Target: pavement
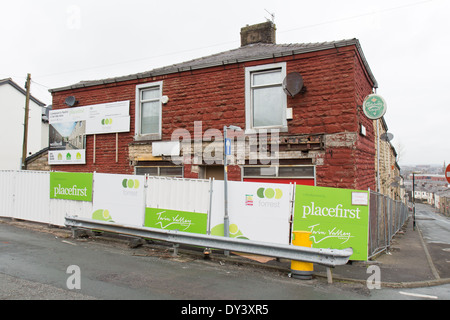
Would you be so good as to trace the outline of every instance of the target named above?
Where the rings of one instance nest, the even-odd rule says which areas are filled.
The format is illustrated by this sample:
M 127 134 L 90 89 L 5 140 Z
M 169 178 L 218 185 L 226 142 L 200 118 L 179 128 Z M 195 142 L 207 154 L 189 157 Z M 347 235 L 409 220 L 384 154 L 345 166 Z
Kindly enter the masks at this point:
M 450 283 L 450 273 L 449 256 L 450 248 L 444 248 L 445 254 L 431 256 L 418 225 L 413 229 L 411 216 L 402 228 L 393 238 L 389 250 L 381 253 L 369 261 L 351 261 L 345 265 L 331 268 L 331 277 L 326 267 L 314 264 L 313 279 L 321 278 L 329 282 L 343 281 L 348 282 L 355 282 L 366 284 L 369 278 L 374 275 L 374 268 L 369 266 L 376 266 L 380 269 L 375 268 L 379 274 L 380 287 L 411 288 L 440 285 Z M 226 263 L 231 263 L 261 268 L 266 268 L 290 274 L 291 261 L 286 259 L 277 259 L 270 257 L 257 256 L 232 252 L 228 257 L 219 252 L 214 252 L 209 255 L 209 259 Z M 57 234 L 61 237 L 69 237 L 71 232 L 67 229 L 52 228 L 45 225 L 36 225 L 25 222 L 12 222 L 7 222 L 23 227 L 34 229 L 41 232 L 48 232 Z M 202 256 L 203 252 L 197 249 L 197 251 L 180 247 L 178 253 L 182 255 L 193 255 Z M 150 244 L 148 246 L 156 248 L 160 245 Z M 163 246 L 161 250 L 169 250 Z M 436 268 L 435 265 L 444 267 Z M 295 281 L 309 281 L 307 280 L 299 280 Z

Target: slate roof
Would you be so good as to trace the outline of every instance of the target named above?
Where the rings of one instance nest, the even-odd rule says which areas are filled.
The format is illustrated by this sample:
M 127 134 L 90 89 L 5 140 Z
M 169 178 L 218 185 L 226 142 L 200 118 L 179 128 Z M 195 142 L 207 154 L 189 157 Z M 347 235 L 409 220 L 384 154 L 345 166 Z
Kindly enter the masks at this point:
M 150 71 L 123 76 L 99 80 L 87 81 L 82 81 L 76 84 L 68 86 L 48 90 L 51 92 L 55 92 L 92 86 L 131 80 L 150 77 L 170 74 L 180 72 L 232 64 L 271 58 L 289 56 L 305 53 L 355 45 L 357 49 L 369 76 L 373 82 L 376 89 L 378 87 L 377 82 L 371 71 L 369 66 L 365 58 L 358 39 L 349 39 L 347 40 L 315 43 L 297 44 L 268 44 L 260 43 L 252 44 L 235 49 L 168 66 L 155 69 Z

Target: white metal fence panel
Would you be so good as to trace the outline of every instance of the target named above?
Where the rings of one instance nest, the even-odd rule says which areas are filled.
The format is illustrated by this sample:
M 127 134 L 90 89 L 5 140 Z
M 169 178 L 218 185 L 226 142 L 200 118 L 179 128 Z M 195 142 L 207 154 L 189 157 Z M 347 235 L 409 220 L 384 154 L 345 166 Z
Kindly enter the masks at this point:
M 15 175 L 16 177 L 15 171 L 0 171 L 0 216 L 5 217 L 12 217 L 14 209 L 15 187 Z
M 0 216 L 27 220 L 37 222 L 48 223 L 49 197 L 49 173 L 40 171 L 0 171 Z
M 49 214 L 49 224 L 60 226 L 65 226 L 65 216 L 76 216 L 82 218 L 92 218 L 93 206 L 93 202 L 79 201 L 70 200 L 54 199 L 50 199 Z
M 14 212 L 13 217 L 15 218 L 44 223 L 48 223 L 49 201 L 49 172 L 37 171 L 19 171 L 15 179 L 15 193 Z
M 173 210 L 207 213 L 209 212 L 210 190 L 210 180 L 192 179 L 169 178 L 148 176 L 147 179 L 147 184 L 146 207 L 161 208 Z
M 75 215 L 84 218 L 90 218 L 92 214 L 92 202 L 52 199 L 50 199 L 50 179 L 49 172 L 41 171 L 9 171 L 0 171 L 0 216 L 50 224 L 60 226 L 64 226 L 66 215 L 74 216 Z

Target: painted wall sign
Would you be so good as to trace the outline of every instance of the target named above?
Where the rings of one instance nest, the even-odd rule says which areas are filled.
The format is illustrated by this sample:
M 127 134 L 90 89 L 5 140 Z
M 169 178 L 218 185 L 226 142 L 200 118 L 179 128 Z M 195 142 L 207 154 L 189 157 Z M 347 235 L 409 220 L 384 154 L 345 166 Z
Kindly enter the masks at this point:
M 367 260 L 368 256 L 368 222 L 369 208 L 367 204 L 369 195 L 367 191 L 305 186 L 297 185 L 295 196 L 293 230 L 298 231 L 307 231 L 311 232 L 312 248 L 320 248 L 343 249 L 351 247 L 354 253 L 350 258 L 352 260 Z

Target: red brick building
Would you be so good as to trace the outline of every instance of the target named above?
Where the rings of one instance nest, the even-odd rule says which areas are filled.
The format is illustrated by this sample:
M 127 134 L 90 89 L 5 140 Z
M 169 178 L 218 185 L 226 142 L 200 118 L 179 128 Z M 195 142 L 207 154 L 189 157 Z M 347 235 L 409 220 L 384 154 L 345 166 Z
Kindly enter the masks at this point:
M 192 178 L 223 177 L 223 127 L 232 125 L 242 127 L 242 132 L 227 131 L 229 136 L 239 136 L 234 143 L 228 173 L 229 180 L 291 181 L 322 186 L 375 190 L 376 184 L 375 161 L 376 157 L 373 121 L 366 118 L 362 110 L 363 99 L 378 86 L 357 39 L 309 44 L 275 44 L 275 26 L 269 22 L 241 29 L 241 48 L 138 74 L 95 81 L 89 81 L 51 90 L 54 110 L 69 107 L 64 103 L 67 97 L 74 96 L 79 103 L 74 107 L 130 100 L 130 132 L 90 135 L 85 136 L 85 164 L 53 165 L 51 170 L 165 175 Z M 257 156 L 252 158 L 252 153 L 271 154 L 272 162 L 268 163 Z M 292 86 L 299 92 L 289 92 Z M 181 137 L 191 137 L 191 143 Z M 277 134 L 271 134 L 271 129 L 276 129 Z M 289 74 L 293 81 L 285 80 Z M 264 134 L 268 130 L 267 141 Z

